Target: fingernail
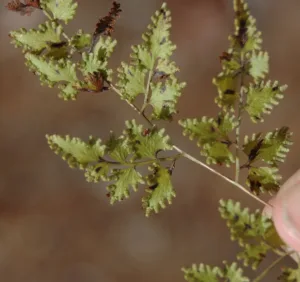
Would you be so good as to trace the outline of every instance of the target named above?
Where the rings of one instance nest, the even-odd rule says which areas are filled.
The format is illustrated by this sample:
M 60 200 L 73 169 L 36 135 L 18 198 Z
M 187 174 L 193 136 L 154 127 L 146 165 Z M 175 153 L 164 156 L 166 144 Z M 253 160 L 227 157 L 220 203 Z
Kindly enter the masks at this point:
M 277 196 L 274 205 L 273 216 L 274 222 L 279 234 L 285 242 L 295 250 L 300 251 L 300 184 L 284 188 Z

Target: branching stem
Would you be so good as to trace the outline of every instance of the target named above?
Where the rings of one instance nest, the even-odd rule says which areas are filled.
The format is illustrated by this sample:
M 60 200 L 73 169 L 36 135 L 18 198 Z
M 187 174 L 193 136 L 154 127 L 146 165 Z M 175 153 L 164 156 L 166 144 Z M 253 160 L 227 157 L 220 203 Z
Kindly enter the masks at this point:
M 264 201 L 255 195 L 253 194 L 244 187 L 237 182 L 225 176 L 212 168 L 201 161 L 195 158 L 178 147 L 174 145 L 173 144 L 173 149 L 180 153 L 181 155 L 182 156 L 199 165 L 205 168 L 214 174 L 222 178 L 223 179 L 236 187 L 265 206 L 273 207 L 270 204 Z M 155 124 L 150 121 L 146 116 L 137 106 L 130 102 L 130 101 L 126 100 L 127 103 L 136 111 L 142 116 L 151 127 L 155 127 Z M 123 96 L 121 92 L 112 84 L 110 84 L 111 89 L 124 99 L 123 98 Z
M 151 82 L 153 74 L 153 72 L 151 69 L 149 72 L 148 79 L 146 87 L 146 94 L 145 92 L 144 102 L 142 107 L 140 111 L 142 112 L 140 113 L 144 113 L 145 109 L 147 106 L 149 101 L 150 87 Z

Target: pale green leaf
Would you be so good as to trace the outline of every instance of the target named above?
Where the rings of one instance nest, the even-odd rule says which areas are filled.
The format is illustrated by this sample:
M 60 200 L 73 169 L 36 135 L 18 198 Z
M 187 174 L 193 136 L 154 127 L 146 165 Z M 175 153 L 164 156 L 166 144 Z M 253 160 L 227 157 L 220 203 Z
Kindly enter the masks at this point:
M 223 273 L 221 269 L 218 267 L 212 267 L 208 265 L 201 264 L 198 266 L 195 264 L 193 264 L 192 267 L 188 268 L 183 268 L 184 276 L 185 280 L 189 282 L 219 282 L 222 277 L 223 277 Z
M 251 76 L 255 79 L 263 79 L 265 76 L 269 71 L 269 56 L 267 52 L 263 52 L 261 51 L 257 53 L 253 52 L 250 56 L 249 63 L 249 72 Z
M 231 47 L 233 50 L 241 53 L 245 53 L 256 50 L 260 50 L 262 41 L 261 36 L 261 32 L 257 30 L 256 25 L 256 21 L 250 14 L 249 10 L 248 5 L 245 0 L 234 0 L 235 22 L 235 31 L 234 35 L 230 37 Z
M 148 216 L 153 212 L 158 213 L 160 209 L 166 207 L 166 202 L 171 205 L 172 199 L 176 195 L 171 182 L 171 174 L 169 170 L 165 168 L 155 165 L 149 169 L 151 169 L 153 173 L 149 176 L 147 181 L 150 186 L 146 191 L 149 194 L 143 198 L 143 206 L 145 210 L 146 216 Z
M 111 165 L 108 163 L 104 161 L 101 161 L 95 165 L 89 165 L 89 166 L 85 168 L 85 176 L 87 181 L 96 183 L 100 181 L 109 181 L 109 176 L 111 169 Z
M 50 11 L 55 19 L 64 21 L 66 23 L 71 20 L 72 20 L 76 12 L 76 9 L 78 5 L 75 1 L 71 0 L 41 0 L 41 6 L 46 12 Z
M 104 71 L 105 70 L 107 66 L 107 62 L 105 60 L 104 62 L 99 60 L 94 54 L 95 53 L 85 53 L 85 51 L 82 55 L 82 61 L 79 68 L 80 68 L 81 72 L 86 76 L 89 74 L 91 74 L 99 72 L 102 70 Z
M 257 268 L 266 256 L 267 252 L 272 249 L 271 248 L 270 246 L 263 242 L 261 242 L 254 245 L 252 244 L 245 244 L 243 251 L 238 254 L 237 257 L 238 259 L 243 261 L 244 266 L 248 267 L 249 266 L 254 270 L 258 269 Z
M 299 264 L 298 268 L 286 268 L 288 267 L 283 268 L 283 272 L 281 276 L 279 278 L 280 281 L 289 282 L 300 282 L 300 266 Z
M 221 200 L 219 210 L 222 218 L 225 219 L 230 230 L 232 240 L 237 240 L 242 246 L 250 238 L 260 237 L 266 235 L 268 231 L 272 226 L 272 221 L 268 218 L 262 214 L 260 210 L 256 210 L 254 213 L 250 213 L 248 208 L 242 209 L 240 203 L 232 200 L 226 200 L 228 201 Z
M 75 99 L 78 92 L 76 89 L 76 87 L 78 80 L 76 72 L 76 65 L 70 61 L 62 59 L 55 61 L 51 59 L 47 60 L 43 57 L 39 56 L 29 53 L 28 52 L 25 56 L 27 60 L 26 64 L 35 74 L 39 75 L 41 82 L 47 84 L 51 87 L 60 82 L 59 88 L 62 90 L 58 96 L 66 100 Z
M 27 30 L 23 28 L 19 30 L 10 32 L 10 36 L 13 40 L 12 42 L 18 47 L 22 47 L 24 51 L 32 51 L 37 52 L 41 51 L 46 48 L 50 48 L 51 44 L 60 43 L 62 42 L 61 37 L 63 27 L 55 22 L 50 22 L 48 21 L 43 24 L 39 25 L 39 30 L 33 29 Z
M 153 112 L 152 117 L 155 119 L 161 119 L 166 120 L 171 119 L 173 114 L 177 112 L 176 107 L 177 101 L 181 94 L 181 90 L 185 87 L 185 83 L 179 83 L 175 77 L 173 77 L 164 83 L 160 82 L 156 84 L 151 84 L 151 89 L 152 93 L 149 102 L 153 108 Z
M 289 128 L 287 127 L 283 127 L 279 129 L 277 129 L 272 132 L 267 133 L 265 137 L 262 145 L 259 151 L 259 157 L 266 162 L 272 165 L 277 165 L 279 161 L 280 162 L 284 162 L 285 159 L 288 152 L 289 152 L 289 148 L 292 144 L 291 138 L 292 134 L 289 130 Z
M 92 35 L 88 33 L 84 33 L 81 29 L 71 38 L 71 45 L 76 48 L 76 49 L 80 51 L 85 48 L 90 46 L 91 44 Z
M 265 82 L 261 81 L 260 83 L 254 84 L 250 84 L 249 88 L 245 88 L 245 93 L 247 97 L 246 105 L 245 108 L 249 115 L 252 121 L 256 123 L 258 121 L 263 121 L 262 114 L 270 114 L 273 106 L 279 104 L 278 100 L 283 99 L 283 92 L 286 90 L 287 86 L 279 86 L 279 84 L 276 80 L 273 84 L 271 81 Z
M 139 67 L 134 66 L 130 66 L 124 63 L 122 63 L 122 67 L 118 69 L 119 73 L 119 81 L 117 85 L 120 89 L 122 93 L 123 98 L 131 102 L 140 94 L 144 94 L 146 91 L 145 83 L 146 75 L 146 71 L 138 68 Z
M 117 44 L 117 41 L 114 39 L 110 37 L 106 37 L 100 36 L 98 39 L 98 40 L 92 50 L 92 53 L 101 61 L 107 61 L 110 57 L 114 50 Z
M 247 182 L 246 182 L 250 189 L 253 193 L 258 195 L 261 193 L 269 192 L 267 193 L 273 194 L 274 192 L 278 192 L 280 185 L 279 181 L 281 177 L 278 173 L 278 169 L 273 167 L 251 167 L 249 170 L 248 176 L 247 178 Z
M 225 267 L 223 271 L 223 278 L 225 281 L 232 282 L 248 282 L 250 281 L 249 278 L 245 277 L 243 274 L 243 269 L 239 268 L 237 264 L 238 263 L 227 264 L 225 261 Z
M 110 201 L 112 204 L 117 201 L 121 201 L 129 197 L 130 191 L 130 187 L 132 187 L 133 191 L 137 191 L 137 188 L 138 184 L 144 184 L 144 181 L 140 173 L 135 170 L 135 168 L 131 167 L 132 168 L 122 169 L 115 169 L 113 172 L 111 178 L 110 176 L 110 181 L 113 181 L 113 184 L 109 185 L 107 189 L 108 189 L 110 198 Z
M 202 155 L 207 157 L 206 161 L 207 161 L 208 164 L 220 164 L 220 165 L 224 164 L 229 167 L 231 164 L 235 162 L 235 158 L 229 148 L 228 144 L 220 143 L 221 142 L 216 142 L 212 144 L 205 144 L 201 152 Z
M 55 153 L 59 155 L 72 167 L 84 168 L 91 163 L 98 162 L 101 157 L 105 154 L 106 147 L 102 144 L 100 139 L 95 139 L 91 137 L 87 143 L 78 138 L 72 138 L 69 136 L 62 137 L 58 135 L 48 135 L 47 137 L 48 143 L 50 147 Z
M 107 151 L 109 155 L 113 160 L 121 163 L 124 164 L 130 161 L 128 158 L 133 152 L 132 144 L 130 143 L 129 139 L 122 136 L 118 137 L 120 138 L 116 138 L 114 134 L 111 134 L 110 138 L 106 144 L 107 148 Z
M 235 75 L 231 73 L 227 73 L 221 72 L 217 77 L 213 79 L 213 82 L 216 86 L 218 90 L 218 96 L 215 100 L 215 101 L 219 107 L 225 110 L 234 110 L 235 105 L 238 100 L 239 96 L 237 90 L 238 77 Z
M 163 129 L 158 130 L 157 128 L 147 129 L 148 133 L 144 135 L 144 130 L 142 125 L 137 125 L 135 120 L 125 122 L 127 128 L 126 133 L 129 137 L 131 141 L 134 145 L 136 157 L 139 158 L 156 158 L 157 154 L 161 151 L 172 150 L 172 147 L 170 143 L 170 137 L 167 135 L 165 135 L 165 130 Z

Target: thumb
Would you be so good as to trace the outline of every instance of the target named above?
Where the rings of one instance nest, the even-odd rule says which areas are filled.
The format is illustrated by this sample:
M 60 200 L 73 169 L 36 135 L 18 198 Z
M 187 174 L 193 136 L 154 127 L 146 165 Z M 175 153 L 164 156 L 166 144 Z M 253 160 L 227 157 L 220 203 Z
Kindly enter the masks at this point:
M 291 247 L 296 251 L 300 252 L 300 170 L 298 170 L 282 187 L 276 197 L 272 202 L 273 207 L 272 214 L 275 226 L 281 238 Z

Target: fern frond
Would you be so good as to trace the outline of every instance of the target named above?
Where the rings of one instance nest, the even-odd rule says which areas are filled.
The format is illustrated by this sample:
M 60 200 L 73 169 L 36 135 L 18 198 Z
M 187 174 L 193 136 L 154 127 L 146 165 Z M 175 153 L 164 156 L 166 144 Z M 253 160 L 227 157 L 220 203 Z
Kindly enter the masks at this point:
M 247 88 L 245 90 L 247 98 L 245 109 L 248 113 L 252 121 L 255 123 L 258 121 L 264 121 L 262 115 L 265 114 L 270 114 L 273 107 L 279 103 L 278 100 L 283 99 L 283 92 L 287 89 L 287 85 L 279 86 L 278 82 L 276 81 L 272 83 L 271 81 L 265 82 L 259 82 L 261 83 L 252 84 Z

